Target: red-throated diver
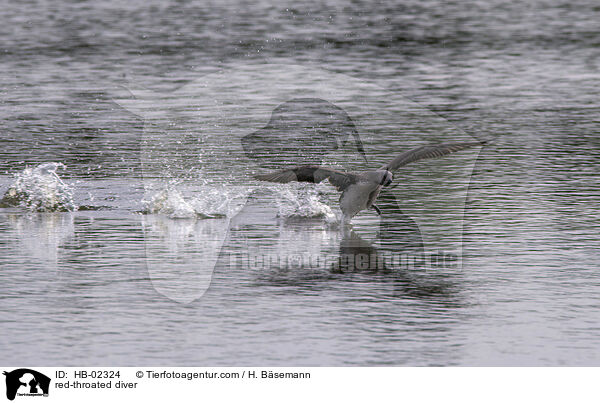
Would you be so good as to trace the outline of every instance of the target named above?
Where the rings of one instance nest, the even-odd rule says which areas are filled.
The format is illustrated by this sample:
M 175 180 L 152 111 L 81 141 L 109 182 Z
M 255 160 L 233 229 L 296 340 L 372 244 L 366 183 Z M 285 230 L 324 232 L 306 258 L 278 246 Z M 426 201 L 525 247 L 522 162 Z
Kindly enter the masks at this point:
M 392 172 L 405 165 L 419 160 L 440 157 L 475 146 L 486 144 L 486 141 L 479 142 L 464 142 L 435 144 L 421 146 L 402 153 L 387 164 L 378 169 L 359 173 L 345 172 L 322 166 L 306 165 L 283 170 L 268 174 L 254 176 L 260 180 L 281 183 L 288 183 L 293 181 L 319 183 L 326 179 L 342 193 L 340 197 L 340 207 L 343 213 L 342 222 L 347 223 L 357 214 L 361 211 L 373 207 L 380 215 L 380 210 L 374 203 L 383 187 L 389 186 L 393 180 Z

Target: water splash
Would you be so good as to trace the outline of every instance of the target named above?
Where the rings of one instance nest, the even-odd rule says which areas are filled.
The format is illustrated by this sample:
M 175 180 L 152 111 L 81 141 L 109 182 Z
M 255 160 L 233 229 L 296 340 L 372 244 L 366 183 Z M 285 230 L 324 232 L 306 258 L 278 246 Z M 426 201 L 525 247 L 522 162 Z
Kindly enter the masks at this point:
M 203 186 L 198 190 L 196 190 L 197 195 L 186 197 L 174 185 L 170 184 L 165 188 L 152 196 L 149 200 L 143 200 L 145 206 L 141 213 L 148 214 L 159 214 L 168 216 L 170 218 L 191 218 L 206 219 L 225 218 L 230 214 L 231 204 L 237 196 L 230 194 L 226 191 L 207 186 Z
M 27 167 L 20 173 L 16 175 L 15 181 L 5 193 L 0 202 L 0 207 L 20 207 L 25 208 L 31 211 L 43 212 L 66 211 L 76 211 L 77 207 L 74 202 L 73 197 L 73 191 L 72 187 L 64 183 L 57 173 L 57 169 L 66 169 L 65 165 L 61 163 L 50 162 L 34 167 Z
M 315 220 L 322 221 L 328 224 L 332 224 L 337 223 L 338 218 L 330 206 L 321 200 L 321 195 L 316 188 L 305 188 L 295 189 L 287 187 L 282 189 L 279 195 L 279 210 L 278 217 L 286 221 Z
M 248 198 L 256 189 L 252 186 L 218 186 L 206 184 L 198 187 L 172 182 L 153 194 L 148 188 L 146 193 L 151 195 L 147 200 L 143 200 L 144 206 L 142 213 L 163 215 L 175 219 L 204 219 L 234 217 L 248 202 Z M 329 205 L 330 200 L 324 200 L 328 194 L 321 189 L 310 187 L 292 188 L 288 186 L 276 186 L 276 191 L 258 196 L 277 209 L 276 217 L 286 222 L 303 221 L 314 221 L 333 225 L 339 221 L 337 216 Z
M 196 213 L 193 207 L 186 201 L 181 193 L 175 188 L 168 187 L 152 196 L 150 200 L 144 200 L 145 208 L 141 211 L 145 214 L 161 214 L 166 215 L 172 218 L 196 218 Z

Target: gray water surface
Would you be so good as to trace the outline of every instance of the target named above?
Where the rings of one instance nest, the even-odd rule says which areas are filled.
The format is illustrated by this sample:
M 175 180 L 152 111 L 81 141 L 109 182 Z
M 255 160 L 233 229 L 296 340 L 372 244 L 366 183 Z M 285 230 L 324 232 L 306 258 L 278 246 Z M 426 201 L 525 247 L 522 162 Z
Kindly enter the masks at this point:
M 253 2 L 49 2 L 40 0 L 27 6 L 5 3 L 0 21 L 0 193 L 4 193 L 24 169 L 53 161 L 67 166 L 56 173 L 71 187 L 78 212 L 32 212 L 22 207 L 0 208 L 0 354 L 9 366 L 90 365 L 408 365 L 600 365 L 600 242 L 599 181 L 600 9 L 595 1 L 471 2 L 420 1 L 396 2 Z M 250 177 L 285 162 L 285 152 L 270 161 L 249 159 L 232 141 L 269 125 L 270 112 L 283 102 L 308 95 L 294 90 L 271 98 L 270 86 L 254 78 L 275 70 L 272 87 L 290 77 L 304 77 L 300 88 L 333 88 L 340 83 L 322 78 L 337 74 L 378 87 L 366 99 L 359 85 L 319 96 L 347 111 L 362 135 L 368 162 L 348 143 L 327 157 L 330 164 L 347 169 L 378 167 L 395 153 L 423 143 L 461 139 L 495 140 L 478 150 L 408 166 L 396 176 L 402 213 L 387 214 L 384 226 L 372 210 L 356 217 L 352 234 L 319 219 L 279 220 L 282 198 L 301 207 L 337 211 L 337 192 L 325 184 L 315 193 L 301 186 L 265 186 Z M 300 253 L 334 258 L 350 251 L 420 250 L 421 239 L 427 245 L 441 245 L 460 257 L 460 265 L 435 269 L 341 270 L 321 265 L 242 267 L 237 259 L 245 254 L 295 256 Z M 157 212 L 141 213 L 162 186 L 216 215 L 211 218 L 179 219 Z M 195 84 L 220 72 L 236 78 L 212 87 L 205 100 L 187 104 Z M 131 108 L 125 101 L 138 86 L 158 95 L 150 106 L 160 105 L 167 113 Z M 285 74 L 269 65 L 292 65 L 325 73 L 312 76 L 293 69 Z M 387 236 L 375 234 L 374 228 L 388 229 Z

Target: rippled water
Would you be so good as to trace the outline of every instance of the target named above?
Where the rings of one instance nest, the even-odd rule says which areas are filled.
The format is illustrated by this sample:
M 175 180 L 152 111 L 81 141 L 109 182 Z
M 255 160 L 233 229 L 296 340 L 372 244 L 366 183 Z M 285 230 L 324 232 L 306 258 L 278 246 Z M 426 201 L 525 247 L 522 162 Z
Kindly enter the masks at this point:
M 594 1 L 472 2 L 307 2 L 272 5 L 267 2 L 129 2 L 75 3 L 42 1 L 6 4 L 1 18 L 0 193 L 5 194 L 21 177 L 30 192 L 18 203 L 0 208 L 0 291 L 2 323 L 0 350 L 8 365 L 598 365 L 600 328 L 599 214 L 598 203 L 600 43 L 596 28 L 600 10 Z M 356 129 L 365 150 L 363 158 L 352 135 L 323 154 L 324 163 L 346 169 L 377 167 L 399 151 L 428 142 L 495 139 L 482 148 L 404 167 L 394 178 L 402 185 L 381 196 L 382 218 L 371 211 L 356 216 L 352 232 L 337 226 L 337 194 L 331 186 L 264 185 L 251 177 L 302 157 L 303 138 L 325 139 L 312 145 L 315 154 L 334 143 L 315 131 L 326 123 L 314 112 L 304 111 L 292 122 L 277 113 L 306 99 L 323 100 L 341 111 L 328 131 Z M 346 267 L 337 259 L 345 256 L 431 253 L 441 251 L 456 259 L 440 267 Z M 58 200 L 66 211 L 47 212 L 37 207 Z M 39 172 L 44 181 L 25 175 L 50 162 Z M 243 147 L 257 143 L 254 155 Z

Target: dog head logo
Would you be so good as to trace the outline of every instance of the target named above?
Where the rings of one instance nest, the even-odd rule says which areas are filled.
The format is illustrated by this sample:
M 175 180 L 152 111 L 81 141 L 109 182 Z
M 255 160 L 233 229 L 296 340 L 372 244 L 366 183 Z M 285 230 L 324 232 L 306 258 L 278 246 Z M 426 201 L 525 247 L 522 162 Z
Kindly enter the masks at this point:
M 365 151 L 358 132 L 352 119 L 343 109 L 322 99 L 314 98 L 297 98 L 285 102 L 275 107 L 267 124 L 263 127 L 242 138 L 241 142 L 246 155 L 258 164 L 270 168 L 288 167 L 294 165 L 320 165 L 328 154 L 345 146 L 348 139 L 352 136 L 357 152 L 366 160 Z M 273 154 L 280 156 L 278 160 L 272 159 Z
M 50 383 L 51 379 L 45 375 L 37 371 L 25 368 L 21 368 L 8 372 L 4 371 L 6 386 L 6 395 L 9 400 L 14 400 L 17 395 L 22 396 L 48 396 Z
M 263 200 L 252 195 L 259 188 L 252 176 L 267 169 L 280 169 L 299 164 L 324 164 L 358 172 L 376 168 L 399 153 L 428 143 L 471 142 L 477 140 L 441 117 L 404 97 L 399 91 L 392 91 L 373 82 L 316 68 L 294 65 L 263 64 L 227 68 L 192 81 L 172 91 L 158 92 L 130 85 L 127 93 L 115 101 L 145 122 L 140 147 L 141 171 L 149 213 L 142 217 L 147 268 L 153 287 L 161 294 L 177 302 L 189 303 L 205 294 L 233 227 L 256 223 L 262 210 L 252 204 Z M 478 146 L 454 156 L 462 160 L 459 165 L 448 159 L 436 161 L 436 169 L 422 169 L 416 164 L 396 174 L 395 181 L 402 186 L 390 187 L 382 196 L 383 224 L 368 225 L 368 229 L 381 227 L 379 243 L 394 243 L 401 235 L 411 248 L 430 255 L 443 251 L 455 257 L 456 267 L 461 267 L 462 247 L 462 220 L 470 176 L 477 157 Z M 362 236 L 366 241 L 378 241 L 370 232 Z M 406 236 L 397 229 L 398 222 L 408 228 Z M 285 254 L 293 248 L 282 246 L 278 253 Z

